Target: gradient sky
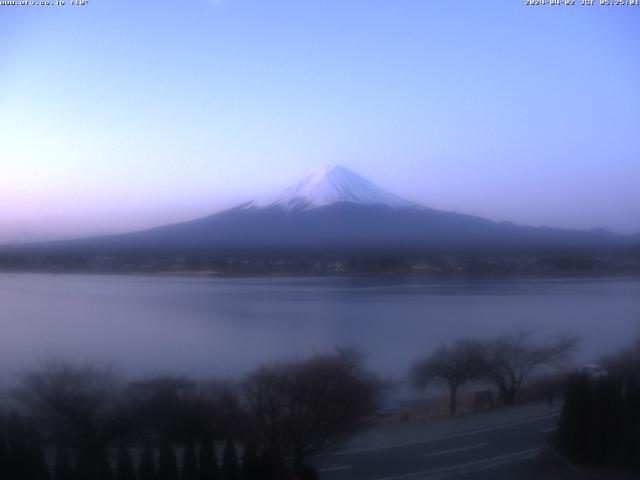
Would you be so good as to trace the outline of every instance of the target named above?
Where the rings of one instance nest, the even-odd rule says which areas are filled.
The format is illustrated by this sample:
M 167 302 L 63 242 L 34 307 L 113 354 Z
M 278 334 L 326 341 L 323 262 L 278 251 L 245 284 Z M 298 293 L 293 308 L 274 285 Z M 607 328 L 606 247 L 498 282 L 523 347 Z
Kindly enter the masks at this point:
M 160 1 L 91 0 L 86 7 L 0 7 L 0 241 L 123 231 L 204 215 L 283 187 L 322 164 L 341 163 L 400 196 L 434 207 L 527 224 L 579 228 L 605 227 L 620 232 L 640 232 L 640 7 L 527 7 L 515 0 L 472 2 L 390 0 L 222 0 Z

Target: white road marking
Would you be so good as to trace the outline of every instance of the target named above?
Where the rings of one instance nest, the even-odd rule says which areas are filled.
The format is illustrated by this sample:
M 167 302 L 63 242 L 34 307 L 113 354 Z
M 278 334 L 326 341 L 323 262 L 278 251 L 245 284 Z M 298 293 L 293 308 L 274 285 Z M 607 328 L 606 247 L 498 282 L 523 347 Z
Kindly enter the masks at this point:
M 549 433 L 557 430 L 558 428 L 559 427 L 556 426 L 552 427 L 541 430 L 541 433 Z
M 540 421 L 559 416 L 561 412 L 534 417 L 519 421 L 472 430 L 454 434 L 446 435 L 418 441 L 404 443 L 400 443 L 386 446 L 357 448 L 350 449 L 313 456 L 309 458 L 318 458 L 356 454 L 393 449 L 421 445 L 448 439 L 457 438 L 498 430 Z
M 442 474 L 447 473 L 451 474 L 456 473 L 464 473 L 491 468 L 507 464 L 517 460 L 523 460 L 535 457 L 542 448 L 538 447 L 512 453 L 475 461 L 467 462 L 455 465 L 394 476 L 382 477 L 374 480 L 403 480 L 418 477 L 423 480 L 438 478 L 442 478 Z
M 324 472 L 339 471 L 346 470 L 351 468 L 351 466 L 345 466 L 339 466 L 331 467 L 319 468 L 318 471 L 320 472 Z
M 481 443 L 457 448 L 439 451 L 424 454 L 423 456 L 426 458 L 455 453 L 469 450 L 476 449 L 488 446 L 488 443 Z

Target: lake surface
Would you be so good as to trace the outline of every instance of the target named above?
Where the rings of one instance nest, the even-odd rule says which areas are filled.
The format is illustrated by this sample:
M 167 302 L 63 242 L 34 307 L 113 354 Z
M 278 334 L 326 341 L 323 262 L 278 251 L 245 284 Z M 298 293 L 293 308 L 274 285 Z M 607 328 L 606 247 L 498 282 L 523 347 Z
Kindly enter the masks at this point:
M 640 335 L 640 281 L 634 279 L 491 281 L 439 281 L 347 278 L 200 278 L 147 276 L 0 274 L 0 382 L 6 383 L 16 373 L 50 356 L 108 363 L 131 375 L 147 375 L 158 371 L 202 377 L 227 377 L 244 373 L 262 362 L 327 350 L 337 345 L 355 345 L 370 353 L 370 366 L 382 373 L 401 378 L 412 361 L 442 343 L 463 336 L 490 336 L 523 327 L 536 327 L 541 336 L 568 332 L 584 337 L 577 361 L 590 362 Z

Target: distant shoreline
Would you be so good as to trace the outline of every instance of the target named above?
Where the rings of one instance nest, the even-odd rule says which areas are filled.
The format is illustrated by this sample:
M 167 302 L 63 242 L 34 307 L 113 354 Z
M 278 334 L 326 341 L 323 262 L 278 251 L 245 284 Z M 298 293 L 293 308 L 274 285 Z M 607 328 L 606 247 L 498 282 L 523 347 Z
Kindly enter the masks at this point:
M 549 272 L 541 273 L 529 272 L 493 274 L 429 274 L 380 272 L 317 273 L 311 272 L 272 272 L 268 273 L 250 272 L 189 271 L 110 271 L 88 270 L 16 270 L 0 269 L 0 275 L 47 275 L 51 276 L 64 275 L 153 277 L 164 278 L 241 279 L 245 278 L 274 279 L 297 278 L 310 279 L 347 279 L 351 278 L 374 279 L 455 281 L 465 280 L 470 281 L 495 280 L 513 281 L 522 280 L 544 280 L 555 279 L 562 280 L 615 279 L 626 279 L 640 281 L 640 271 L 600 272 Z
M 366 277 L 443 278 L 520 278 L 640 276 L 640 250 L 629 249 L 614 251 L 568 251 L 564 250 L 548 251 L 467 252 L 354 251 L 228 252 L 177 252 L 145 251 L 115 252 L 63 251 L 0 251 L 0 272 L 127 274 L 198 277 L 233 277 L 244 276 L 339 277 L 362 276 Z

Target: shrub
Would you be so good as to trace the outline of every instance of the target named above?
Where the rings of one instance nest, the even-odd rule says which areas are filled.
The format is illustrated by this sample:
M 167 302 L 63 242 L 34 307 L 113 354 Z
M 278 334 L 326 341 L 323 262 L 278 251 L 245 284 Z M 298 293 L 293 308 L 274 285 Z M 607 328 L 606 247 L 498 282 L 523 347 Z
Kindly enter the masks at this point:
M 573 374 L 568 380 L 564 404 L 557 439 L 559 449 L 576 463 L 600 466 L 638 466 L 640 462 L 640 415 L 638 411 L 640 396 L 640 364 L 628 363 L 611 369 L 608 376 L 601 378 L 593 378 L 586 374 Z

